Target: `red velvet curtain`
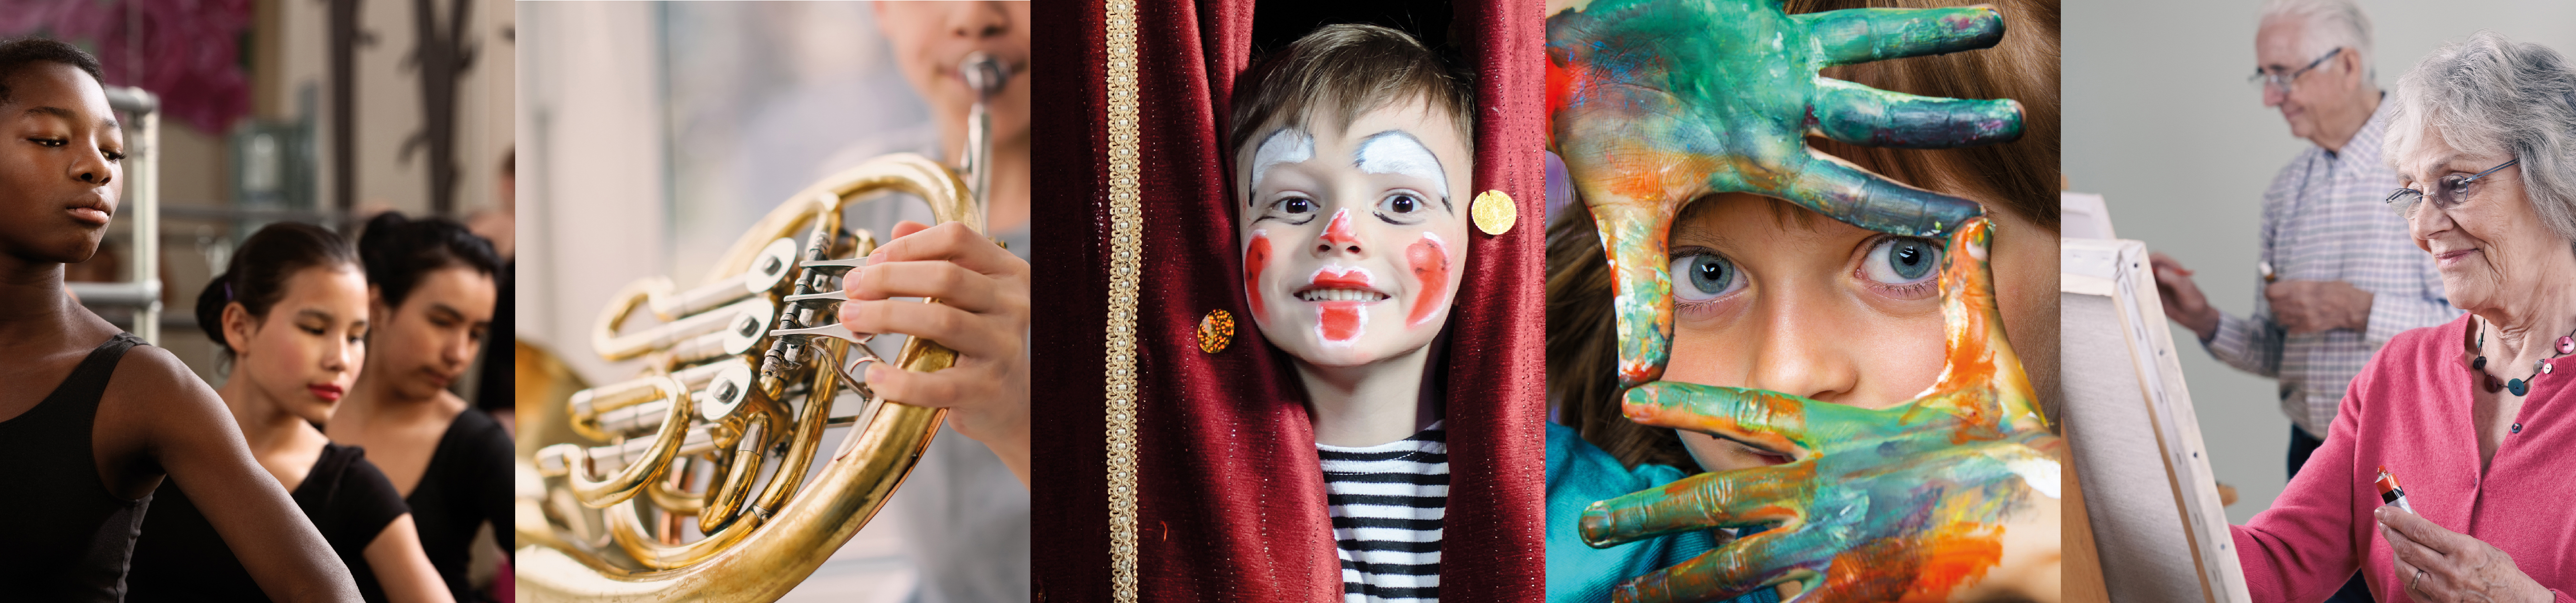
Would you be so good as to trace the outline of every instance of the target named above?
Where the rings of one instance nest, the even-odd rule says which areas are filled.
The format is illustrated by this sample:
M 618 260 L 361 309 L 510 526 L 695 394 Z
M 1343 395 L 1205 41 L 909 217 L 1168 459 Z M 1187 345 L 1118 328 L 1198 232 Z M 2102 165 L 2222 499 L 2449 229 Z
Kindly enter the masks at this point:
M 1194 330 L 1202 315 L 1218 308 L 1245 317 L 1219 128 L 1235 77 L 1248 62 L 1253 13 L 1250 1 L 1142 2 L 1137 9 L 1145 272 L 1138 286 L 1139 572 L 1141 598 L 1158 601 L 1339 601 L 1340 578 L 1312 433 L 1287 360 L 1241 320 L 1231 346 L 1213 355 L 1199 351 Z M 1503 236 L 1474 235 L 1446 352 L 1452 486 L 1444 530 L 1442 596 L 1460 601 L 1535 601 L 1543 594 L 1543 226 L 1542 6 L 1534 1 L 1461 3 L 1455 13 L 1480 79 L 1475 188 L 1511 194 L 1524 219 Z M 1041 294 L 1033 342 L 1034 595 L 1041 601 L 1110 601 L 1103 349 L 1109 290 L 1105 0 L 1038 3 L 1034 8 L 1037 89 L 1048 99 L 1033 106 L 1037 221 L 1033 291 Z

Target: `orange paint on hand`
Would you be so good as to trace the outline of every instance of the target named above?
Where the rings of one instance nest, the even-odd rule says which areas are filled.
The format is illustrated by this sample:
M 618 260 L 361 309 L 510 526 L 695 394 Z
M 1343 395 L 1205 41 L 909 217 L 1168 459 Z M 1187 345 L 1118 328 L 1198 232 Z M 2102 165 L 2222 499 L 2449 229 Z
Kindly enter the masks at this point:
M 1967 524 L 1952 524 L 1935 527 L 1909 541 L 1877 540 L 1834 555 L 1819 589 L 1839 600 L 1896 601 L 1902 603 L 1936 603 L 1946 601 L 1958 587 L 1983 577 L 1987 571 L 1999 564 L 2002 551 L 2000 528 Z
M 2002 552 L 2001 528 L 1979 524 L 1948 524 L 1923 535 L 1914 549 L 1923 555 L 1914 584 L 1901 601 L 1944 602 L 1957 587 L 1979 579 L 1999 563 Z

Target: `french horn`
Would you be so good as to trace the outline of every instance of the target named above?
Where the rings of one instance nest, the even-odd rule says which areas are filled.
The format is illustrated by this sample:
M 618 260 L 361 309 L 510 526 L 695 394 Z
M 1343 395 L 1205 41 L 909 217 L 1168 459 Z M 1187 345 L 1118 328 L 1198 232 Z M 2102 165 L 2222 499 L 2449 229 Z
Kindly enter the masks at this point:
M 814 183 L 768 214 L 733 244 L 704 280 L 684 290 L 662 276 L 639 280 L 615 295 L 594 324 L 591 351 L 612 362 L 644 358 L 642 375 L 590 388 L 521 384 L 521 391 L 545 397 L 523 425 L 516 518 L 516 591 L 532 601 L 775 601 L 804 580 L 880 509 L 924 453 L 946 411 L 879 398 L 861 380 L 863 364 L 884 361 L 866 345 L 872 335 L 852 333 L 836 323 L 841 278 L 864 263 L 877 244 L 871 233 L 841 226 L 843 207 L 900 191 L 927 201 L 936 220 L 984 231 L 982 200 L 965 178 L 983 181 L 989 124 L 979 101 L 973 115 L 964 177 L 927 158 L 910 153 L 883 156 Z M 953 365 L 956 353 L 925 338 L 907 338 L 891 363 L 905 370 L 931 372 Z M 973 55 L 966 66 L 989 95 L 1002 84 L 997 62 Z M 823 456 L 827 427 L 851 426 L 837 448 Z M 521 373 L 572 379 L 555 363 L 554 370 Z M 647 314 L 659 324 L 629 328 Z

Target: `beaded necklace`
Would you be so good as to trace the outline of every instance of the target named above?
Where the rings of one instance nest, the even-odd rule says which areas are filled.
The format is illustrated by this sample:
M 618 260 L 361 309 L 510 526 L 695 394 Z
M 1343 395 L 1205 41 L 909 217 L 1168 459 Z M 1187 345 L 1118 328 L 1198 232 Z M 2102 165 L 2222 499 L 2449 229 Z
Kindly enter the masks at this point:
M 2527 395 L 2531 382 L 2536 380 L 2539 376 L 2554 373 L 2550 360 L 2576 353 L 2576 330 L 2559 338 L 2554 343 L 2556 354 L 2548 358 L 2535 361 L 2534 374 L 2530 377 L 2522 379 L 2501 380 L 2493 374 L 2485 371 L 2487 360 L 2482 354 L 2485 338 L 2484 328 L 2479 327 L 2476 346 L 2470 350 L 2472 354 L 2477 354 L 2470 367 L 2483 376 L 2482 386 L 2489 394 L 2508 389 L 2517 397 Z M 2481 326 L 2484 321 L 2479 319 Z

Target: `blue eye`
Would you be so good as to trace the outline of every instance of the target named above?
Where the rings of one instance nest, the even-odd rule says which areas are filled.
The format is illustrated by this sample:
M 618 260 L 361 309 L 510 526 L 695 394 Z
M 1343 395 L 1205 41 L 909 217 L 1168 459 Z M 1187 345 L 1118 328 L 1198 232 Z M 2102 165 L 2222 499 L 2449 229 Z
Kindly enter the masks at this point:
M 1702 301 L 1712 299 L 1741 288 L 1744 280 L 1736 267 L 1721 256 L 1711 253 L 1701 253 L 1673 258 L 1669 269 L 1674 286 L 1674 293 L 1678 298 L 1688 301 Z
M 1910 284 L 1925 281 L 1936 275 L 1942 252 L 1938 244 L 1930 240 L 1915 238 L 1892 238 L 1881 242 L 1869 252 L 1864 261 L 1863 273 L 1871 280 L 1886 284 Z

